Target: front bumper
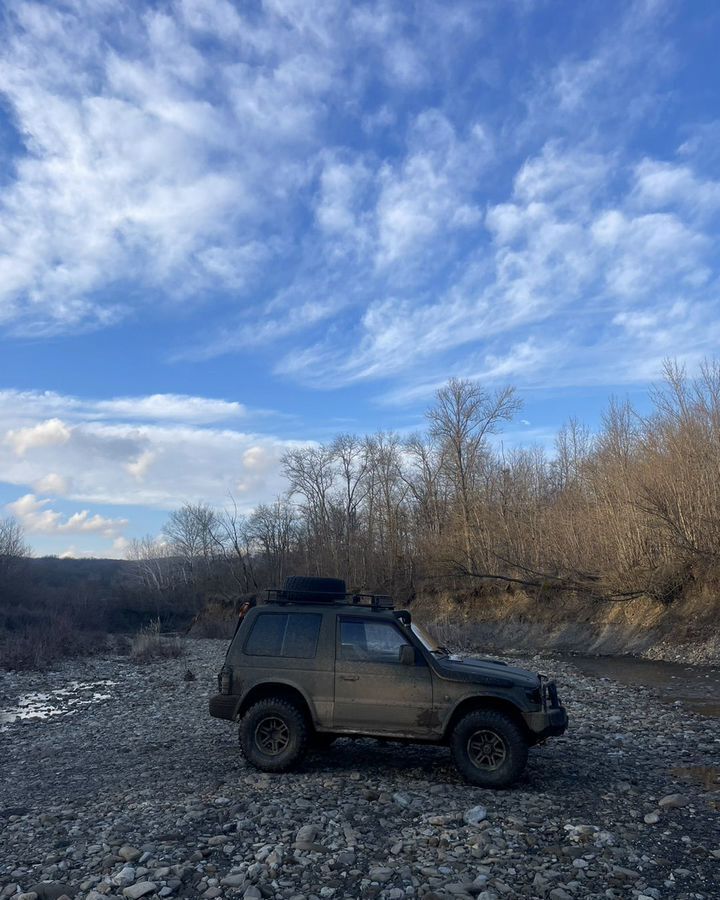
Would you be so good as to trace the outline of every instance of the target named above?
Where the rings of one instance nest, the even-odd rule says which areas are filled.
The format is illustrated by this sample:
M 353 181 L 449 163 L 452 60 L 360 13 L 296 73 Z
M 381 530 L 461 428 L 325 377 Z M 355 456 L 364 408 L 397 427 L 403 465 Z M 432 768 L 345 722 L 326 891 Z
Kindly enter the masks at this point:
M 225 719 L 234 721 L 239 698 L 233 695 L 216 694 L 209 698 L 209 711 L 210 715 L 216 718 Z
M 525 719 L 529 729 L 532 733 L 533 739 L 537 741 L 543 740 L 548 737 L 561 735 L 567 730 L 568 724 L 568 716 L 564 707 L 560 706 L 559 707 L 537 712 L 525 713 Z
M 539 741 L 551 736 L 561 736 L 568 728 L 568 716 L 566 710 L 560 703 L 557 688 L 554 681 L 544 682 L 542 688 L 543 709 L 537 712 L 526 713 L 525 717 L 528 727 L 532 733 L 534 740 Z

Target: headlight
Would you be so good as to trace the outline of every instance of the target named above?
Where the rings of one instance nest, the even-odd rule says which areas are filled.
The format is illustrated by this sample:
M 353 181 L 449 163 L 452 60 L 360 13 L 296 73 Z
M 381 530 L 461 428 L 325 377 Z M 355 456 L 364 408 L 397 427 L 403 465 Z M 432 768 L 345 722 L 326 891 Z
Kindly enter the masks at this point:
M 540 684 L 536 688 L 530 689 L 526 689 L 526 695 L 531 703 L 538 705 L 542 705 L 542 692 Z

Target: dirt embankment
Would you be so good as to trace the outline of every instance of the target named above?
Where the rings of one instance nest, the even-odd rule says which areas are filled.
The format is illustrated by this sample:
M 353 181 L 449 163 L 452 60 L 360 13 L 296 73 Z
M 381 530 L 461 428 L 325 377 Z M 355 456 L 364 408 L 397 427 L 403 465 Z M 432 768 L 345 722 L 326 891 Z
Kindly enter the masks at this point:
M 720 596 L 701 592 L 684 596 L 668 604 L 645 598 L 614 602 L 589 600 L 570 595 L 550 594 L 539 597 L 520 591 L 487 594 L 451 593 L 422 593 L 412 606 L 415 616 L 429 625 L 448 643 L 465 642 L 488 649 L 509 650 L 548 650 L 589 654 L 614 655 L 632 654 L 652 659 L 707 664 L 720 664 Z

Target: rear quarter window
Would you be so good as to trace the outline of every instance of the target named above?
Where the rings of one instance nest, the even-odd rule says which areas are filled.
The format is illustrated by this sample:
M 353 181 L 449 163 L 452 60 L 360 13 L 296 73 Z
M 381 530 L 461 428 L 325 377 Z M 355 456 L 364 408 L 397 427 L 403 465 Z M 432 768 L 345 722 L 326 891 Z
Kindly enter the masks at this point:
M 322 619 L 321 614 L 307 613 L 268 613 L 259 614 L 253 625 L 244 647 L 245 655 L 296 658 L 315 658 Z

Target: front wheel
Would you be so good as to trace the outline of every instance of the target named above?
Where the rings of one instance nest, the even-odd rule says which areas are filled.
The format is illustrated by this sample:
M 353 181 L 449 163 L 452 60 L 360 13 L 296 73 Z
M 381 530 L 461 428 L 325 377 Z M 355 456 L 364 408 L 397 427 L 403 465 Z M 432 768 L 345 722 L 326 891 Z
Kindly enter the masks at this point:
M 282 772 L 287 771 L 299 763 L 306 751 L 308 740 L 308 730 L 305 718 L 300 710 L 296 706 L 281 698 L 268 698 L 253 705 L 245 714 L 240 723 L 240 741 L 244 755 L 251 764 L 262 771 L 273 772 Z
M 451 734 L 450 745 L 455 764 L 466 780 L 478 786 L 492 788 L 505 788 L 515 782 L 525 768 L 528 755 L 528 743 L 520 727 L 509 715 L 493 710 L 477 710 L 467 714 L 457 722 Z

